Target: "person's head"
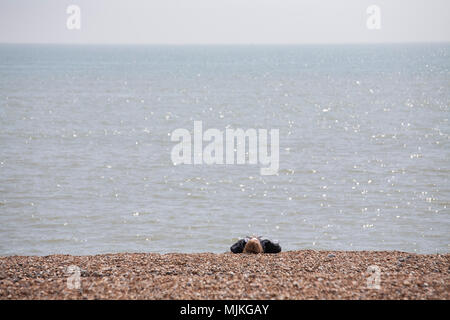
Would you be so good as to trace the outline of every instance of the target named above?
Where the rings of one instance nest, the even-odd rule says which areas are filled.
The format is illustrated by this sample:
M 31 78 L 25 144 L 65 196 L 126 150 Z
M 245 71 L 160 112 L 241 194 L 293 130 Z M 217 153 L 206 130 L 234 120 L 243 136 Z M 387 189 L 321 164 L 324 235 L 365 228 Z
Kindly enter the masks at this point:
M 259 253 L 263 253 L 263 249 L 261 245 L 260 240 L 255 237 L 252 237 L 252 238 L 248 240 L 243 250 L 243 253 L 255 253 L 255 254 Z

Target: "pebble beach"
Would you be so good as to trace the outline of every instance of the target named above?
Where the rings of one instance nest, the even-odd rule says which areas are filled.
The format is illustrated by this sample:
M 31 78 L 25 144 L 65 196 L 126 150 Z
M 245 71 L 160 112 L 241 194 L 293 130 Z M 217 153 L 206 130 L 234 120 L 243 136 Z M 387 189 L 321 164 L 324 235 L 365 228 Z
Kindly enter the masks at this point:
M 394 251 L 323 251 L 301 250 L 284 252 L 279 254 L 181 253 L 162 254 L 154 253 L 126 253 L 85 256 L 58 255 L 42 256 L 14 256 L 0 257 L 0 299 L 226 299 L 446 299 L 450 299 L 450 254 L 417 254 Z

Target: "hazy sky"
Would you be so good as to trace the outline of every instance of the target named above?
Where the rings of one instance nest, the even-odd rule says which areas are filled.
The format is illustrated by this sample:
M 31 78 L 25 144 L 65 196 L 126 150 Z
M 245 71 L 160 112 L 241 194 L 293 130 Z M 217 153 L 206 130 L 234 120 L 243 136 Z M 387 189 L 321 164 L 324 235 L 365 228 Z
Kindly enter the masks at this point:
M 304 0 L 106 0 L 0 0 L 0 42 L 89 43 L 162 43 L 166 44 L 209 43 L 343 43 L 366 42 L 415 42 L 450 41 L 450 0 Z M 81 8 L 81 30 L 69 30 L 65 24 L 69 16 L 66 12 L 67 7 L 73 4 Z M 365 10 L 371 5 L 377 5 L 380 9 L 381 30 L 369 30 L 365 24 L 369 16 Z

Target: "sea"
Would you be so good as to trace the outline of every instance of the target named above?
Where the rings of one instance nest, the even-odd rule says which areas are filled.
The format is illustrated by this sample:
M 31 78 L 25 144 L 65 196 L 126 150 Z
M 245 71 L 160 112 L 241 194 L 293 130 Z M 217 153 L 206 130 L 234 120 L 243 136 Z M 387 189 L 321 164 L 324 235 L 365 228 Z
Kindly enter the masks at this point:
M 0 44 L 0 256 L 57 254 L 90 255 L 121 252 L 204 252 L 223 253 L 242 236 L 257 235 L 278 241 L 283 250 L 397 250 L 415 253 L 448 253 L 450 246 L 450 43 L 423 44 L 272 45 L 100 45 Z M 279 130 L 279 169 L 275 175 L 261 175 L 261 164 L 173 164 L 171 153 L 176 143 L 171 138 L 173 131 L 180 128 L 193 133 L 195 121 L 202 121 L 203 131 L 212 128 L 224 132 L 227 128 Z

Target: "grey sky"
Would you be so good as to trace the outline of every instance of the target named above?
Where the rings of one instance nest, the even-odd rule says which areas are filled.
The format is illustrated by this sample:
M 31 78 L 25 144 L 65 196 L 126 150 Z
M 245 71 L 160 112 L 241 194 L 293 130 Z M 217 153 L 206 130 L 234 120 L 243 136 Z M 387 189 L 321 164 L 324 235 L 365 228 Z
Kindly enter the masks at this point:
M 450 0 L 305 0 L 113 0 L 0 0 L 0 42 L 89 43 L 162 43 L 160 44 L 211 43 L 344 43 L 367 42 L 421 42 L 450 41 Z M 68 30 L 66 26 L 67 15 L 66 8 L 73 3 L 81 8 L 81 30 Z M 369 30 L 366 25 L 368 5 L 379 5 L 381 12 L 381 30 Z

